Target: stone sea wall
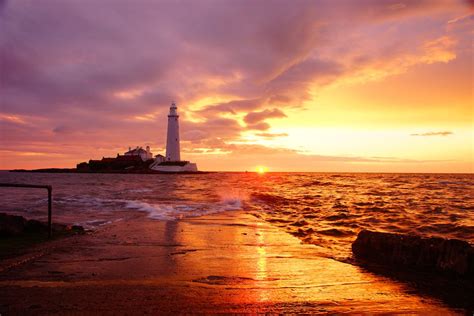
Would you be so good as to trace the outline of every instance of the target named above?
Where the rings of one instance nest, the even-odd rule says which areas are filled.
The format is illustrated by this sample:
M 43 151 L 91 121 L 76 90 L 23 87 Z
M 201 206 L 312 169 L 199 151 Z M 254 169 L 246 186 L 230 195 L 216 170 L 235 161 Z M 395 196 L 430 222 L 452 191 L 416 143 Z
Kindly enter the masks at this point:
M 386 233 L 363 230 L 359 234 L 352 246 L 352 250 L 355 258 L 366 262 L 389 266 L 394 269 L 399 270 L 407 269 L 442 274 L 455 275 L 466 279 L 474 279 L 474 249 L 468 242 L 454 239 L 432 238 L 424 238 L 417 236 Z

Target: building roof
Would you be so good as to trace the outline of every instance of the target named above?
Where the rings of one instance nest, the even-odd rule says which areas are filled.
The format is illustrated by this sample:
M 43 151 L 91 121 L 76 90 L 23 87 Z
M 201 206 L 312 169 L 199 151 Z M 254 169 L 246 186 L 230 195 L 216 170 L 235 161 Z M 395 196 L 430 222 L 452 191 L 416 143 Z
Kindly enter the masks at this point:
M 142 148 L 136 148 L 134 149 L 133 149 L 129 151 L 128 151 L 124 154 L 135 154 L 146 153 L 147 151 Z
M 114 161 L 132 161 L 136 160 L 137 161 L 141 161 L 141 158 L 137 156 L 124 156 L 120 155 L 114 159 L 116 160 Z

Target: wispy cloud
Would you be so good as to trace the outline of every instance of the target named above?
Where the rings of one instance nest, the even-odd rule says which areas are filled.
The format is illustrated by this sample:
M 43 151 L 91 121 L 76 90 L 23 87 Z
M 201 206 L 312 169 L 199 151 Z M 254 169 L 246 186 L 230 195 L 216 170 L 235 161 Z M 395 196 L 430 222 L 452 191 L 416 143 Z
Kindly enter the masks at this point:
M 256 133 L 255 135 L 259 137 L 270 138 L 286 137 L 289 135 L 286 133 L 269 133 L 263 132 L 261 133 Z
M 438 131 L 434 132 L 430 132 L 420 133 L 415 133 L 409 135 L 411 136 L 448 136 L 453 134 L 453 132 L 449 131 Z

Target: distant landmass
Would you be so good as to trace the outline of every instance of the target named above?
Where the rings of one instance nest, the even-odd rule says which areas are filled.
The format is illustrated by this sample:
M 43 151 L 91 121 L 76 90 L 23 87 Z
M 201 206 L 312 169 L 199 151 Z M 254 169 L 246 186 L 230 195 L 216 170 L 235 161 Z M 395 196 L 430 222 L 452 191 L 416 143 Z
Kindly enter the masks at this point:
M 89 162 L 82 162 L 77 164 L 76 168 L 46 168 L 29 170 L 25 169 L 15 169 L 10 171 L 15 172 L 28 172 L 51 173 L 114 173 L 147 174 L 170 173 L 183 173 L 187 174 L 192 173 L 207 173 L 209 172 L 197 171 L 193 171 L 155 170 L 150 168 L 151 165 L 156 163 L 156 159 L 148 159 L 144 160 L 138 155 L 117 155 L 117 157 L 112 158 L 104 157 L 100 160 L 89 160 Z M 182 167 L 189 163 L 188 161 L 162 161 L 157 165 L 165 167 Z
M 180 151 L 179 124 L 179 117 L 176 104 L 172 101 L 168 118 L 168 122 L 166 152 L 166 157 L 158 153 L 154 158 L 149 145 L 144 149 L 138 146 L 133 149 L 129 146 L 129 150 L 122 155 L 119 154 L 115 157 L 104 157 L 100 160 L 91 160 L 77 164 L 76 168 L 49 168 L 29 170 L 23 169 L 10 170 L 16 172 L 33 172 L 56 173 L 134 173 L 142 174 L 165 173 L 204 173 L 197 170 L 196 164 L 189 161 L 181 160 Z

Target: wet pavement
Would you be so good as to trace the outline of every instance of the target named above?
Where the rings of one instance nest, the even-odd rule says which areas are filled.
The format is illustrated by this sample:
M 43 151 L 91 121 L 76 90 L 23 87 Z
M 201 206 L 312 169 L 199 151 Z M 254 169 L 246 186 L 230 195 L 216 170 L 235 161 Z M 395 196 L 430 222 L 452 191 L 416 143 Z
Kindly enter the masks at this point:
M 125 220 L 117 222 L 88 234 L 55 241 L 35 248 L 23 256 L 0 262 L 0 314 L 110 313 L 115 314 L 154 313 L 255 313 L 259 312 L 324 314 L 329 313 L 405 313 L 454 314 L 461 312 L 448 308 L 432 298 L 419 296 L 405 285 L 364 271 L 355 266 L 320 256 L 318 247 L 301 243 L 298 239 L 264 221 L 242 212 L 229 212 L 175 221 L 156 221 L 135 213 Z

